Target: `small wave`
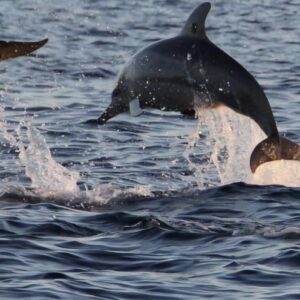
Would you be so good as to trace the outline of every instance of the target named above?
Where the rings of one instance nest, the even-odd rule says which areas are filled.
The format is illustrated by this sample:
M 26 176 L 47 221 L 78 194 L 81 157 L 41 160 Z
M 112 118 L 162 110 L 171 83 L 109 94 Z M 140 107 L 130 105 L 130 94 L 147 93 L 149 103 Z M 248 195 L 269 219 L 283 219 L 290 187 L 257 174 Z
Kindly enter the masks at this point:
M 106 30 L 101 30 L 97 28 L 90 28 L 87 34 L 92 35 L 90 36 L 95 36 L 100 37 L 98 36 L 105 37 L 124 37 L 128 36 L 124 31 Z
M 115 76 L 116 74 L 113 72 L 109 70 L 102 68 L 98 68 L 97 71 L 82 72 L 78 73 L 73 73 L 72 76 L 75 79 L 92 78 L 90 79 L 107 78 L 111 78 Z
M 3 201 L 12 201 L 31 203 L 51 203 L 75 209 L 91 211 L 95 211 L 99 210 L 105 206 L 113 206 L 117 204 L 121 204 L 132 200 L 136 201 L 140 199 L 146 199 L 153 195 L 149 187 L 142 187 L 119 188 L 115 187 L 111 184 L 103 184 L 96 186 L 93 190 L 81 191 L 77 190 L 72 192 L 54 190 L 50 190 L 46 188 L 40 189 L 26 188 L 22 186 L 9 184 L 9 185 L 2 186 L 0 193 L 0 199 Z
M 280 285 L 283 285 L 286 281 L 290 279 L 286 274 L 274 274 L 268 270 L 251 268 L 245 268 L 245 269 L 232 272 L 229 274 L 222 277 L 225 279 L 235 281 L 239 283 L 240 284 L 245 284 L 253 286 L 268 287 L 272 287 Z
M 294 200 L 285 198 L 285 202 L 277 210 L 278 202 L 274 200 L 274 191 L 280 193 L 284 188 L 279 186 L 265 187 L 246 185 L 241 183 L 215 188 L 201 192 L 195 187 L 179 191 L 153 192 L 150 187 L 137 187 L 133 188 L 117 187 L 111 184 L 102 184 L 90 191 L 79 191 L 71 193 L 43 192 L 15 185 L 7 185 L 1 188 L 0 198 L 1 202 L 11 203 L 15 201 L 33 204 L 43 204 L 47 203 L 85 211 L 108 212 L 101 216 L 101 222 L 109 223 L 113 226 L 121 226 L 126 230 L 136 230 L 140 231 L 156 229 L 155 237 L 167 239 L 196 239 L 204 236 L 226 238 L 224 237 L 259 236 L 269 239 L 300 240 L 300 228 L 292 222 L 270 222 L 270 218 L 276 220 L 281 218 L 281 210 L 284 216 L 295 210 L 293 204 Z M 132 213 L 119 212 L 118 209 L 124 210 L 124 206 L 136 210 L 142 205 L 144 209 L 154 210 L 157 214 L 136 215 Z M 250 205 L 251 197 L 257 197 L 258 191 L 261 196 L 261 204 L 255 202 Z M 77 229 L 71 226 L 74 230 L 74 234 L 83 234 L 84 229 Z M 294 190 L 285 188 L 285 192 L 294 194 Z M 92 216 L 88 216 L 88 223 L 93 223 Z M 272 208 L 272 200 L 277 207 Z M 175 214 L 177 210 L 181 211 L 180 215 Z M 64 226 L 64 224 L 55 224 L 55 226 Z M 246 211 L 251 206 L 252 212 Z M 245 195 L 250 195 L 249 201 Z M 242 204 L 240 199 L 244 199 Z M 156 207 L 161 207 L 160 211 Z

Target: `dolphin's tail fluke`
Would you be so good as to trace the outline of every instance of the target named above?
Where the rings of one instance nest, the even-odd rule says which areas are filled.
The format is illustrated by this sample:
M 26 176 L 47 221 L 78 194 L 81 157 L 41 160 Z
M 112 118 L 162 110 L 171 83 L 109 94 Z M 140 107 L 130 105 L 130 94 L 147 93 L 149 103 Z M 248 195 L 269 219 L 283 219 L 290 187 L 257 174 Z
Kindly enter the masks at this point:
M 271 136 L 258 144 L 253 151 L 250 160 L 250 165 L 252 173 L 256 172 L 257 167 L 264 163 L 276 160 L 282 160 L 280 159 L 289 160 L 296 160 L 300 161 L 300 146 L 297 144 L 285 138 L 276 136 Z
M 13 41 L 9 42 L 4 41 L 0 41 L 0 61 L 5 60 L 10 58 L 14 58 L 20 56 L 27 55 L 40 48 L 47 43 L 48 39 L 46 39 L 36 42 L 17 42 Z

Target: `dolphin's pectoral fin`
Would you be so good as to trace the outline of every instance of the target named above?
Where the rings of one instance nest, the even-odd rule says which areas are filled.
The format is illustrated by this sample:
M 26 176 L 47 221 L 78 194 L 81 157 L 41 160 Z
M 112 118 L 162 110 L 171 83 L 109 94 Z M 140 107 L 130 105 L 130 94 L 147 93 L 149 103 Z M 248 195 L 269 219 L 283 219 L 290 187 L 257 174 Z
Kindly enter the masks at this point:
M 182 35 L 186 35 L 201 38 L 208 38 L 206 37 L 205 28 L 205 21 L 208 14 L 211 8 L 211 4 L 209 2 L 205 2 L 197 7 L 193 12 L 187 21 L 184 27 L 181 32 Z
M 124 106 L 126 105 L 116 104 L 111 104 L 105 111 L 97 120 L 98 125 L 102 125 L 104 124 L 110 119 L 126 111 L 128 111 L 128 107 Z
M 48 39 L 46 39 L 36 42 L 18 42 L 12 41 L 10 42 L 0 41 L 0 60 L 4 60 L 6 59 L 13 58 L 24 55 L 27 55 L 40 48 L 47 43 Z
M 271 136 L 264 140 L 256 146 L 251 156 L 250 161 L 250 165 L 252 173 L 254 173 L 259 165 L 268 162 L 281 159 L 290 160 L 296 160 L 300 161 L 300 146 L 297 144 L 285 138 L 277 137 L 273 137 Z
M 141 110 L 139 99 L 136 99 L 132 100 L 129 104 L 129 110 L 131 115 L 135 117 L 141 115 L 143 112 L 142 108 Z

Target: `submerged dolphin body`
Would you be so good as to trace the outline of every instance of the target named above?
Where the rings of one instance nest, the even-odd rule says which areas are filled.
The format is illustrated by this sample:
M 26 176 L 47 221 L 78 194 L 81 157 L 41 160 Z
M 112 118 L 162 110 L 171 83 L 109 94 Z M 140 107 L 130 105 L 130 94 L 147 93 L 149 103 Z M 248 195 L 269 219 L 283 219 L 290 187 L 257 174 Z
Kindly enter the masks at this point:
M 0 41 L 0 61 L 25 55 L 29 55 L 29 54 L 45 45 L 49 39 L 45 39 L 37 42 L 20 42 L 12 41 L 8 42 L 4 41 Z
M 237 62 L 214 44 L 207 38 L 205 30 L 205 19 L 211 7 L 210 3 L 202 3 L 190 16 L 180 34 L 172 38 L 156 42 L 138 52 L 124 68 L 119 77 L 118 83 L 112 94 L 112 102 L 102 115 L 97 120 L 98 124 L 103 124 L 118 114 L 130 110 L 135 116 L 142 112 L 141 108 L 147 107 L 193 114 L 196 107 L 215 107 L 219 105 L 225 105 L 237 112 L 247 116 L 254 120 L 266 134 L 267 138 L 256 146 L 251 156 L 250 165 L 253 174 L 260 164 L 270 161 L 282 159 L 295 160 L 300 160 L 300 146 L 284 138 L 280 138 L 269 102 L 262 88 L 251 74 Z

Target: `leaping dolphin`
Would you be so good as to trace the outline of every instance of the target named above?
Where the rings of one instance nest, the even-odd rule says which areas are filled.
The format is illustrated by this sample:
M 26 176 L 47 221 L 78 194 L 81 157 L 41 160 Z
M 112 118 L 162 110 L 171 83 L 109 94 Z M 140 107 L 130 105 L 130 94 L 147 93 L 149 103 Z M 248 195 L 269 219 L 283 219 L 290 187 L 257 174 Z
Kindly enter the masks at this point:
M 205 31 L 205 20 L 211 7 L 211 3 L 203 3 L 195 9 L 187 21 L 179 35 L 172 38 L 159 41 L 148 46 L 137 53 L 126 65 L 120 74 L 117 84 L 112 94 L 112 102 L 102 115 L 97 120 L 98 124 L 105 124 L 108 120 L 121 113 L 130 110 L 132 114 L 138 115 L 142 112 L 141 108 L 148 107 L 171 111 L 178 111 L 184 113 L 193 113 L 196 107 L 214 107 L 220 105 L 225 105 L 237 112 L 247 116 L 254 120 L 266 134 L 267 138 L 257 145 L 252 153 L 250 160 L 250 168 L 254 174 L 259 165 L 266 162 L 283 159 L 292 160 L 300 160 L 300 148 L 297 144 L 279 136 L 277 128 L 269 102 L 262 88 L 251 74 L 235 60 L 211 42 L 208 38 Z
M 49 39 L 45 39 L 40 41 L 34 42 L 20 42 L 12 41 L 8 42 L 4 41 L 0 41 L 0 61 L 25 55 L 29 55 L 29 54 L 45 45 Z

